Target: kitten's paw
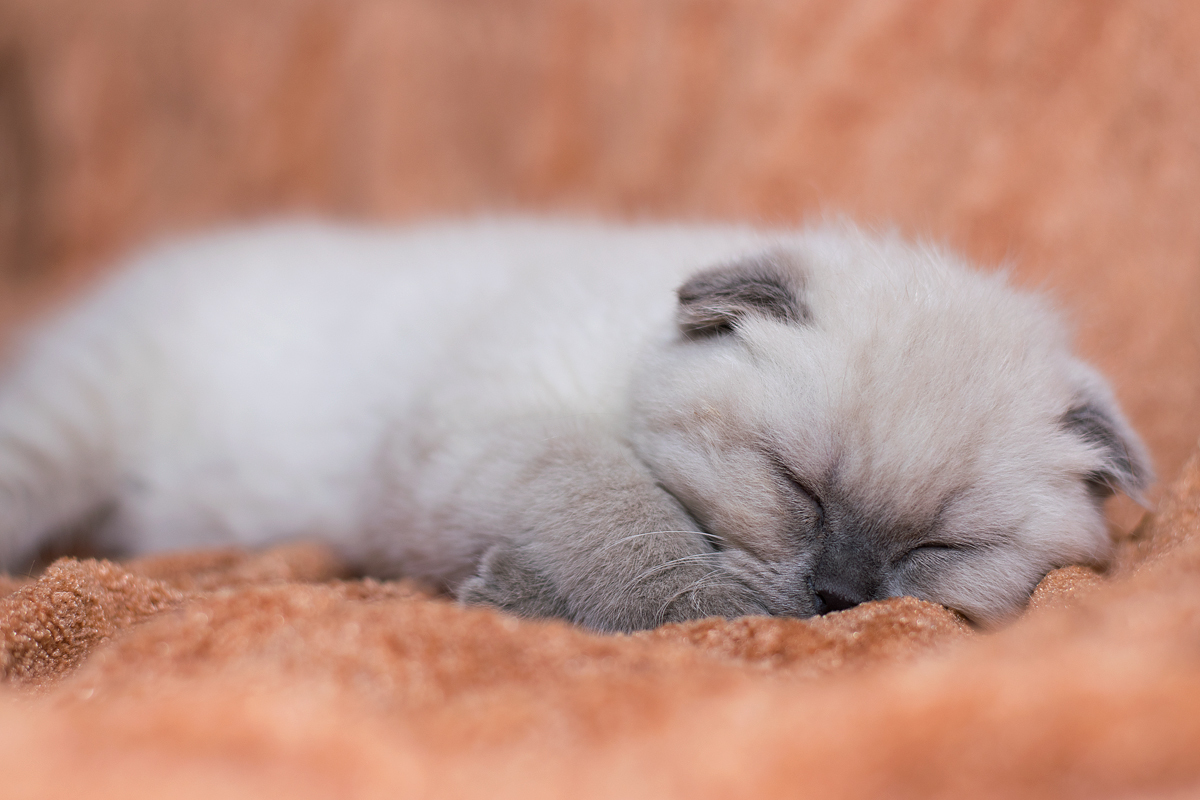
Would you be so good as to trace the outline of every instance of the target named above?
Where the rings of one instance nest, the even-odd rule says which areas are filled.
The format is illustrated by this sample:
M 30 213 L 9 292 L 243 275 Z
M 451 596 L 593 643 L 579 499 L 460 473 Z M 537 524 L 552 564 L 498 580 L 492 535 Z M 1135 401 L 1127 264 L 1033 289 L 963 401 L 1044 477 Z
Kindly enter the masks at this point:
M 770 612 L 758 599 L 754 592 L 742 584 L 733 582 L 726 584 L 703 586 L 692 588 L 678 594 L 670 600 L 664 610 L 662 623 L 679 622 L 710 617 L 722 617 L 729 619 L 745 616 L 769 616 Z
M 712 572 L 689 576 L 676 576 L 674 583 L 663 580 L 632 588 L 625 580 L 604 579 L 602 570 L 585 590 L 569 598 L 563 597 L 555 584 L 520 546 L 505 542 L 495 545 L 485 553 L 475 576 L 462 583 L 455 592 L 459 601 L 468 605 L 489 605 L 525 618 L 555 617 L 572 621 L 597 631 L 615 632 L 648 629 L 665 623 L 712 617 L 732 618 L 750 615 L 769 615 L 769 611 L 759 602 L 755 593 L 730 575 L 717 583 Z
M 519 549 L 507 544 L 497 544 L 486 552 L 475 576 L 462 583 L 456 591 L 457 600 L 468 605 L 490 605 L 522 617 L 532 618 L 547 617 L 568 617 L 568 607 L 557 594 L 551 581 L 533 566 L 530 559 L 522 554 Z

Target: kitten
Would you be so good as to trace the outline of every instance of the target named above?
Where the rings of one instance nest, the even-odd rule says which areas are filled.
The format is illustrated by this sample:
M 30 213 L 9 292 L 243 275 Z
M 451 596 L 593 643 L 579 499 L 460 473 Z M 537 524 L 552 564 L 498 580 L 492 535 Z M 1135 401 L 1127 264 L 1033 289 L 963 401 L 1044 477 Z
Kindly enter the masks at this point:
M 776 614 L 803 617 L 908 594 L 947 605 L 985 626 L 1021 610 L 1038 579 L 1055 566 L 1104 560 L 1109 547 L 1101 501 L 1117 488 L 1136 496 L 1151 480 L 1147 455 L 1098 374 L 1071 355 L 1060 322 L 1044 300 L 1009 288 L 1001 275 L 975 273 L 939 250 L 866 234 L 848 225 L 794 233 L 740 228 L 488 221 L 387 231 L 294 223 L 222 233 L 152 251 L 88 300 L 36 334 L 0 388 L 0 565 L 20 569 L 44 542 L 89 520 L 97 544 L 126 553 L 224 543 L 257 546 L 288 537 L 319 537 L 374 574 L 418 576 L 449 588 L 462 600 L 617 632 L 710 615 Z

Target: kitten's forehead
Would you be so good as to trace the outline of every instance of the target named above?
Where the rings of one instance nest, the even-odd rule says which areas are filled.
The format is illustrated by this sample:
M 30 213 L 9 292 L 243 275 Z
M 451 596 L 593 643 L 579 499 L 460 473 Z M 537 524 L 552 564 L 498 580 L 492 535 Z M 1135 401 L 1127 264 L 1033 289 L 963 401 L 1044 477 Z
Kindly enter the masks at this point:
M 873 251 L 856 260 L 817 265 L 806 286 L 812 321 L 768 360 L 780 365 L 780 380 L 792 384 L 781 390 L 781 401 L 800 408 L 794 428 L 801 448 L 823 452 L 827 476 L 878 503 L 917 517 L 934 514 L 944 498 L 985 475 L 1018 463 L 1035 464 L 1072 396 L 1065 366 L 1069 359 L 1066 338 L 1055 315 L 1040 299 L 1012 290 L 1001 276 L 972 273 L 950 267 L 935 251 L 903 250 L 884 266 Z

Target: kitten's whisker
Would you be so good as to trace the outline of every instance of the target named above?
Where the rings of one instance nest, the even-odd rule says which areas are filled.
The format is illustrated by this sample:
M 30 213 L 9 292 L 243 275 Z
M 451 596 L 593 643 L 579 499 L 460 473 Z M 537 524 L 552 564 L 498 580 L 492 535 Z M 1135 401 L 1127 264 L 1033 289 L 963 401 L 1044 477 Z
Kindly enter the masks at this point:
M 659 613 L 660 620 L 665 614 L 668 607 L 684 595 L 692 595 L 692 607 L 698 611 L 703 611 L 696 599 L 696 592 L 703 588 L 738 588 L 739 584 L 723 581 L 712 581 L 711 579 L 720 574 L 721 570 L 715 569 L 673 594 L 662 606 Z
M 697 535 L 718 542 L 724 542 L 723 537 L 703 531 L 687 530 L 655 530 L 629 535 L 613 541 L 603 546 L 598 552 L 604 552 L 611 548 L 637 538 L 666 534 L 688 534 Z
M 637 586 L 650 577 L 685 564 L 712 560 L 713 553 L 701 553 L 680 557 L 655 566 L 646 570 L 626 584 L 625 589 Z

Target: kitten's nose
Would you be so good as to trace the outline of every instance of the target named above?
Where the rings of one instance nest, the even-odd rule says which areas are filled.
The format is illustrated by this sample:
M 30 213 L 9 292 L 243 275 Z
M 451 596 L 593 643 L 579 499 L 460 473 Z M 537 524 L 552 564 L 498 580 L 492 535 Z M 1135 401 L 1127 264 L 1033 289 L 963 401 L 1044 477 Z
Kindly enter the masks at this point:
M 823 547 L 816 561 L 810 580 L 810 586 L 816 613 L 821 614 L 848 609 L 874 599 L 880 588 L 881 572 L 878 559 L 871 546 L 872 537 L 865 533 L 865 527 L 858 526 L 827 534 Z
M 821 614 L 848 609 L 865 602 L 867 598 L 858 598 L 851 596 L 851 592 L 840 591 L 836 589 L 820 589 L 815 592 L 818 603 L 817 613 Z

